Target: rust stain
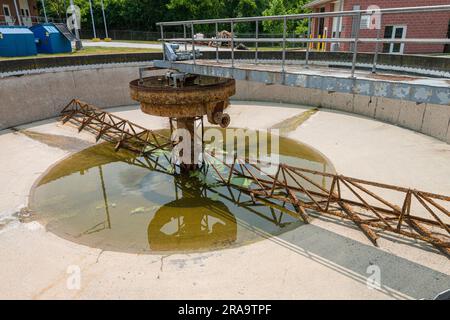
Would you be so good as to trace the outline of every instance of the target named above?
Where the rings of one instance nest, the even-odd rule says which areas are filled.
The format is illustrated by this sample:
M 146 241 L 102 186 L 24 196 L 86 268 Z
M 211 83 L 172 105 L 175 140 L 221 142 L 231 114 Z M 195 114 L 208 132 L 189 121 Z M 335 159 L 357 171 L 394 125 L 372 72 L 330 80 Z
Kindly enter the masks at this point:
M 393 75 L 379 74 L 372 74 L 368 76 L 370 78 L 382 80 L 402 81 L 410 81 L 417 80 L 420 78 L 408 76 Z

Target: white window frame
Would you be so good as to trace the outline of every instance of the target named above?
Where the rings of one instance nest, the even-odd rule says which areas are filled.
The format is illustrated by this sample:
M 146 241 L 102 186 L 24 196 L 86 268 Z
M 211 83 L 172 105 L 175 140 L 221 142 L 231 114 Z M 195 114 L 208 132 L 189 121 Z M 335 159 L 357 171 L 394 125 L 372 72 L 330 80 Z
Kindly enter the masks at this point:
M 389 26 L 392 26 L 392 33 L 390 38 L 385 38 L 388 39 L 397 39 L 395 38 L 396 30 L 399 28 L 403 28 L 403 32 L 401 40 L 402 39 L 406 39 L 407 31 L 407 25 L 386 25 L 385 28 Z M 399 52 L 393 52 L 393 51 L 395 44 L 396 43 L 390 43 L 389 46 L 389 54 L 403 54 L 404 50 L 405 43 L 401 43 Z
M 11 16 L 11 11 L 9 5 L 5 4 L 3 4 L 3 15 L 6 17 L 11 17 L 12 15 Z M 5 8 L 7 8 L 9 15 L 6 15 Z
M 8 4 L 3 4 L 2 9 L 3 9 L 2 14 L 3 14 L 5 18 L 5 22 L 6 22 L 8 26 L 9 24 L 10 26 L 14 25 L 15 19 L 11 12 L 11 10 Z M 5 12 L 5 8 L 7 8 L 9 15 L 6 15 Z

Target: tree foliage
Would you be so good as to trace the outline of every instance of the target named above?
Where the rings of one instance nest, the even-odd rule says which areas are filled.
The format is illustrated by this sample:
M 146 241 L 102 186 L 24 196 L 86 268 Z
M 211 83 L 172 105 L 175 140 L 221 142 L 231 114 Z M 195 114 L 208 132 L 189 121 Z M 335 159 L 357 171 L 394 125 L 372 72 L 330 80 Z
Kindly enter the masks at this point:
M 157 31 L 155 23 L 161 21 L 221 18 L 255 16 L 305 12 L 302 7 L 307 0 L 104 0 L 105 10 L 109 29 Z M 69 0 L 45 0 L 48 17 L 65 18 Z M 75 4 L 80 7 L 82 16 L 82 28 L 91 29 L 91 21 L 89 7 L 89 0 L 74 0 Z M 92 0 L 95 20 L 97 28 L 102 28 L 103 24 L 100 0 Z M 263 23 L 264 31 L 274 33 L 282 33 L 282 22 L 280 30 L 280 23 Z M 255 23 L 240 23 L 236 25 L 236 32 L 253 32 L 255 28 Z M 297 30 L 299 26 L 298 22 L 296 25 L 289 25 L 289 30 Z M 229 29 L 229 26 L 221 25 L 219 29 Z M 215 26 L 203 26 L 206 30 Z
M 282 15 L 291 14 L 299 14 L 307 12 L 303 7 L 309 0 L 298 0 L 294 1 L 286 0 L 270 0 L 269 4 L 267 9 L 263 11 L 263 15 L 266 16 Z M 302 20 L 294 20 L 296 21 L 288 20 L 287 23 L 287 33 L 295 33 L 299 35 L 303 35 L 307 33 L 307 20 L 306 19 Z M 268 33 L 279 34 L 283 34 L 284 24 L 283 20 L 277 21 L 273 21 L 269 20 L 263 22 L 264 31 Z

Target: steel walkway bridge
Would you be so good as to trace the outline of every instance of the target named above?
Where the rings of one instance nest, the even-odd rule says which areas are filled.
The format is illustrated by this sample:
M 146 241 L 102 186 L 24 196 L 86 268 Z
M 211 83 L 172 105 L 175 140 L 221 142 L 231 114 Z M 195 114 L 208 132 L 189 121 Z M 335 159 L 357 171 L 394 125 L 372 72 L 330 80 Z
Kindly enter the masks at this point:
M 379 65 L 380 52 L 384 44 L 450 44 L 450 39 L 446 38 L 384 38 L 379 27 L 376 38 L 362 37 L 361 21 L 376 14 L 382 26 L 383 19 L 395 20 L 396 16 L 421 13 L 448 12 L 450 17 L 450 5 L 439 6 L 430 6 L 382 9 L 375 12 L 363 10 L 272 16 L 164 22 L 158 23 L 164 48 L 167 43 L 177 43 L 192 48 L 192 59 L 182 61 L 170 59 L 165 54 L 163 60 L 153 62 L 155 67 L 175 69 L 187 73 L 218 76 L 270 84 L 276 84 L 335 92 L 404 100 L 419 103 L 426 103 L 450 106 L 450 70 L 443 70 L 432 77 L 407 75 L 410 68 L 398 68 L 392 72 L 379 71 L 385 68 Z M 330 68 L 311 61 L 312 46 L 324 43 L 351 44 L 351 61 L 341 64 L 344 68 Z M 352 38 L 312 38 L 312 29 L 313 19 L 328 18 L 342 19 L 345 17 L 350 18 L 353 25 L 358 26 Z M 260 24 L 264 21 L 277 21 L 283 24 L 283 35 L 278 38 L 265 38 L 259 33 Z M 196 30 L 207 25 L 215 31 L 215 35 L 220 35 L 219 26 L 229 26 L 231 38 L 207 37 L 200 39 L 195 38 Z M 201 59 L 195 54 L 198 41 L 216 43 L 216 50 L 214 59 Z M 307 21 L 308 31 L 305 37 L 287 37 L 287 24 L 293 21 Z M 264 52 L 258 46 L 265 43 L 277 43 L 281 45 L 280 59 L 265 60 L 260 58 Z M 234 31 L 239 23 L 254 23 L 256 31 L 253 38 L 236 38 Z M 376 44 L 372 62 L 363 64 L 358 63 L 358 55 L 364 54 L 359 49 L 360 44 Z M 235 43 L 251 43 L 254 47 L 254 57 L 250 59 L 239 59 Z M 306 44 L 304 59 L 300 60 L 288 59 L 293 50 L 288 45 Z M 170 28 L 183 28 L 184 38 L 167 38 L 164 33 Z M 221 43 L 230 43 L 230 50 L 225 52 L 218 49 Z

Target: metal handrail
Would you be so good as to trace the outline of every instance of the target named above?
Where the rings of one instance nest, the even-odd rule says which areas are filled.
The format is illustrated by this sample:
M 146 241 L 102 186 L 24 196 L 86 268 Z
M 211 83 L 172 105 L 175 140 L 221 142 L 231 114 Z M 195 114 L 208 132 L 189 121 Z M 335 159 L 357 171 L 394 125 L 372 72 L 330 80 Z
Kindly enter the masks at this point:
M 24 19 L 30 19 L 32 23 L 33 24 L 37 24 L 46 22 L 46 20 L 44 16 L 32 16 L 20 15 L 20 16 L 22 23 Z M 17 16 L 10 16 L 0 15 L 0 23 L 10 23 L 13 25 L 17 25 L 18 21 L 19 20 L 15 17 Z M 65 19 L 56 18 L 48 17 L 47 21 L 54 23 L 64 23 Z M 12 22 L 7 21 L 6 22 L 6 17 L 11 18 Z
M 16 22 L 16 18 L 14 16 L 10 16 L 0 15 L 0 22 L 8 23 L 12 23 L 14 25 Z M 9 18 L 11 18 L 11 22 L 10 22 L 6 20 L 7 16 Z
M 185 24 L 187 25 L 194 24 L 203 24 L 226 23 L 235 22 L 233 23 L 245 22 L 249 22 L 269 20 L 284 20 L 285 18 L 288 20 L 295 20 L 311 18 L 334 17 L 350 16 L 367 15 L 372 13 L 366 10 L 353 10 L 351 11 L 339 11 L 333 12 L 313 13 L 297 14 L 283 15 L 267 16 L 247 17 L 231 18 L 215 19 L 193 20 L 162 22 L 155 23 L 159 26 L 177 26 Z M 450 11 L 450 5 L 436 5 L 434 6 L 419 6 L 415 7 L 393 8 L 380 9 L 378 12 L 382 14 L 408 13 L 431 12 Z
M 256 43 L 255 58 L 255 63 L 258 63 L 258 43 L 282 43 L 282 73 L 285 72 L 286 55 L 287 43 L 353 43 L 353 54 L 351 76 L 354 79 L 358 50 L 358 43 L 376 43 L 376 47 L 373 61 L 372 72 L 376 72 L 380 43 L 398 43 L 403 44 L 407 43 L 450 44 L 450 39 L 426 38 L 413 38 L 403 39 L 381 38 L 381 33 L 379 29 L 376 38 L 360 38 L 361 22 L 362 17 L 378 13 L 380 20 L 387 14 L 402 14 L 440 12 L 450 12 L 450 5 L 436 5 L 434 6 L 425 6 L 398 8 L 390 8 L 375 10 L 361 10 L 298 14 L 269 16 L 246 17 L 232 18 L 159 22 L 156 25 L 160 27 L 162 46 L 167 40 L 177 42 L 192 43 L 192 48 L 194 51 L 195 42 L 202 41 L 213 41 L 218 43 L 227 42 L 231 43 L 231 64 L 234 69 L 234 42 L 239 41 L 245 43 Z M 356 26 L 357 26 L 355 36 L 351 38 L 310 38 L 312 18 L 324 18 L 327 17 L 351 17 Z M 217 31 L 219 23 L 231 24 L 231 38 L 211 38 L 195 39 L 194 34 L 194 25 L 207 24 L 214 24 Z M 283 21 L 283 38 L 261 38 L 258 34 L 258 28 L 259 22 L 268 20 L 277 21 Z M 308 19 L 308 31 L 307 38 L 302 37 L 296 38 L 287 38 L 287 20 L 301 20 Z M 256 22 L 256 33 L 255 38 L 235 38 L 233 30 L 235 24 L 243 22 Z M 164 37 L 164 26 L 183 26 L 184 30 L 188 25 L 191 30 L 192 37 L 177 38 L 169 39 Z M 308 67 L 310 46 L 306 45 L 306 58 L 305 65 Z M 216 61 L 219 61 L 218 45 L 216 51 Z

